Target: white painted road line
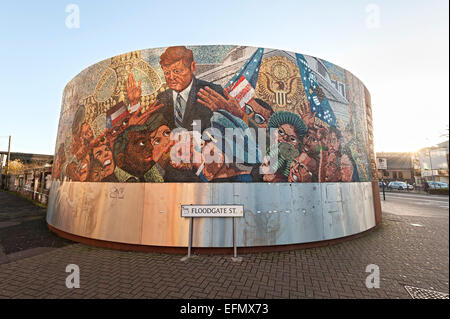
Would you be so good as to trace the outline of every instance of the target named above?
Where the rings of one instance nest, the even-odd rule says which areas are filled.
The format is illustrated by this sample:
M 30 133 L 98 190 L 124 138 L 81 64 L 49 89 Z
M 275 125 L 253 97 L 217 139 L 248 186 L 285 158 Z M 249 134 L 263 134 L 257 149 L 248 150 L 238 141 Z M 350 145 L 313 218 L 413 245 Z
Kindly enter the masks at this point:
M 384 193 L 387 195 L 392 195 L 404 197 L 409 197 L 424 198 L 443 199 L 448 199 L 448 196 L 432 195 L 419 194 L 409 193 L 388 192 L 387 192 Z M 382 194 L 382 192 L 379 193 Z
M 440 198 L 421 197 L 411 196 L 399 196 L 392 194 L 386 194 L 386 198 L 393 198 L 409 200 L 424 201 L 431 201 L 436 202 L 447 203 L 449 202 L 448 198 L 447 200 Z M 382 197 L 383 195 L 381 194 L 380 196 Z
M 391 200 L 403 201 L 408 202 L 406 201 L 423 202 L 439 204 L 448 204 L 448 201 L 440 201 L 430 200 L 414 199 L 412 198 L 404 199 L 396 197 L 386 197 L 386 200 L 393 199 Z M 382 196 L 381 199 L 383 199 Z

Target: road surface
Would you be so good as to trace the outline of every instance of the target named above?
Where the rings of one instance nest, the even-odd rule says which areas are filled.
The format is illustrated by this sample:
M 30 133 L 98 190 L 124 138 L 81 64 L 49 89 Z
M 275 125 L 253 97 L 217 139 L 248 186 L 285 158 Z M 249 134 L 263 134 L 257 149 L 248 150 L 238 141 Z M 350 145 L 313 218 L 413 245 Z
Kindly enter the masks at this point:
M 410 193 L 386 192 L 386 200 L 383 200 L 383 194 L 380 193 L 382 208 L 383 213 L 389 213 L 397 215 L 408 216 L 449 218 L 449 197 L 442 195 L 431 195 Z

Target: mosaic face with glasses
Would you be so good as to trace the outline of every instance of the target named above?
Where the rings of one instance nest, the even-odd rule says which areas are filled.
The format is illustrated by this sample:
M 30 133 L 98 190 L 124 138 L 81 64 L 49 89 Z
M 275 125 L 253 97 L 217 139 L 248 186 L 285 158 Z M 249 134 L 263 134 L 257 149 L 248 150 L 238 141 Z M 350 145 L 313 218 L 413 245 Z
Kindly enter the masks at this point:
M 317 161 L 310 157 L 305 153 L 303 152 L 296 158 L 291 162 L 290 167 L 288 182 L 312 182 L 317 181 L 317 175 L 318 165 Z
M 268 127 L 267 126 L 267 120 L 271 115 L 274 112 L 270 109 L 268 108 L 271 106 L 263 106 L 264 102 L 253 99 L 247 103 L 245 104 L 244 109 L 245 113 L 248 115 L 250 123 L 254 124 L 253 126 L 264 128 Z
M 298 134 L 293 125 L 289 124 L 282 124 L 278 129 L 278 141 L 290 144 L 297 148 L 299 148 L 298 147 L 300 143 L 299 139 Z
M 271 115 L 268 121 L 268 129 L 277 129 L 277 142 L 290 144 L 300 151 L 301 151 L 303 138 L 307 130 L 307 128 L 305 124 L 298 114 L 286 111 L 277 111 Z

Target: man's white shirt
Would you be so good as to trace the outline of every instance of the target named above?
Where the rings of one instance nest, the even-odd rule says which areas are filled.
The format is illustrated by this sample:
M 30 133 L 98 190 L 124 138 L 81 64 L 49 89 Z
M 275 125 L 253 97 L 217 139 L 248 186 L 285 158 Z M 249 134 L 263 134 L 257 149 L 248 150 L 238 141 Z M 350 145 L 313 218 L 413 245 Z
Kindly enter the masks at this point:
M 180 111 L 181 111 L 182 118 L 184 118 L 184 114 L 186 109 L 187 99 L 188 101 L 190 91 L 192 87 L 193 81 L 192 79 L 190 83 L 183 91 L 179 92 L 179 93 L 173 90 L 173 98 L 174 112 L 176 112 L 176 101 L 178 94 L 180 94 L 182 98 Z

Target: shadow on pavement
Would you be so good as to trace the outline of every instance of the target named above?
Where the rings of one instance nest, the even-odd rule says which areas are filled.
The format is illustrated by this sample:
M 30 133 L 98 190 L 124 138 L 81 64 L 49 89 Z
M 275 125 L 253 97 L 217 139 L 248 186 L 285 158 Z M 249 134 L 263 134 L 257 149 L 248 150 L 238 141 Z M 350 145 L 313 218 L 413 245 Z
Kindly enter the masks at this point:
M 46 221 L 46 209 L 37 206 L 33 204 L 28 200 L 17 195 L 4 191 L 0 191 L 0 264 L 17 259 L 18 256 L 27 257 L 31 254 L 35 255 L 41 252 L 45 252 L 52 248 L 58 248 L 69 245 L 75 242 L 58 237 L 48 229 Z M 14 254 L 16 258 L 8 258 L 9 254 Z

